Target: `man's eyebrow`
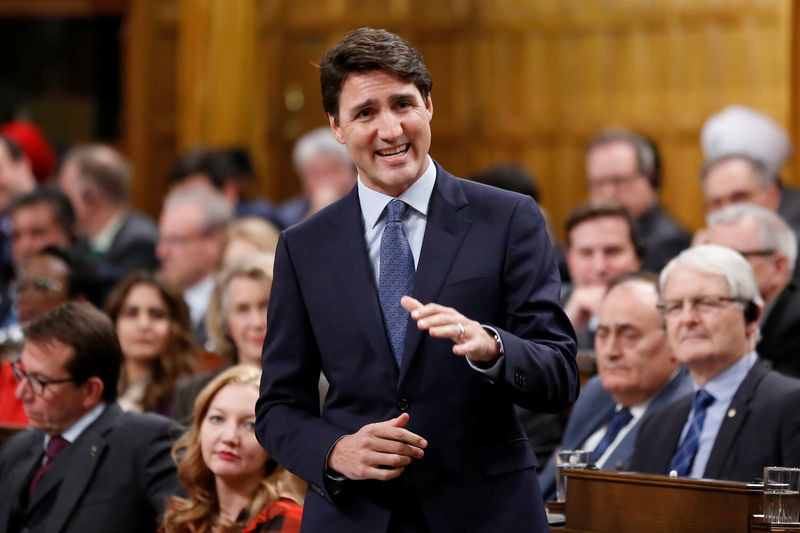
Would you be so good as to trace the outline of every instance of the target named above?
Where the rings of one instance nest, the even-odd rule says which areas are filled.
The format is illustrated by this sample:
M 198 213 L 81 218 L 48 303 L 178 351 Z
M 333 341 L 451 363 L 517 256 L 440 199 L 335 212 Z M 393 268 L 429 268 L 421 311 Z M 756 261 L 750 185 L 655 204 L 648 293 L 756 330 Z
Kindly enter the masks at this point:
M 376 100 L 372 98 L 369 98 L 352 106 L 349 111 L 352 112 L 350 113 L 356 112 L 364 108 L 375 104 Z

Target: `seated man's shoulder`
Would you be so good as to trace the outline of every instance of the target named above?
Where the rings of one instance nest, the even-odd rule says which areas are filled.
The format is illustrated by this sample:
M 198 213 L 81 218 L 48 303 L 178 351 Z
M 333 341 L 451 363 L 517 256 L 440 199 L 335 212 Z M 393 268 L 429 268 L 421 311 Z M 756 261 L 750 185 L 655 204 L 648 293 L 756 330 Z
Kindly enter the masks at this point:
M 172 435 L 176 437 L 180 435 L 181 429 L 175 421 L 159 414 L 151 413 L 147 413 L 129 412 L 125 411 L 118 416 L 113 425 L 113 431 L 122 435 L 128 435 L 135 436 L 141 439 L 149 437 L 158 438 L 164 435 Z

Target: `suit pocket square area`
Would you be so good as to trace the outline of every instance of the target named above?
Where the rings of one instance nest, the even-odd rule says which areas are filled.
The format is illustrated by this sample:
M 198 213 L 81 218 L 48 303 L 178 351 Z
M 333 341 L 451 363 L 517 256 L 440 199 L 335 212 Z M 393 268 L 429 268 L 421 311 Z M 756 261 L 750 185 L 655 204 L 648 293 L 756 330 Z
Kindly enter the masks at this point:
M 494 444 L 487 447 L 480 452 L 480 458 L 483 469 L 485 475 L 493 476 L 500 475 L 528 468 L 536 468 L 538 464 L 535 454 L 527 438 L 521 438 L 513 440 Z

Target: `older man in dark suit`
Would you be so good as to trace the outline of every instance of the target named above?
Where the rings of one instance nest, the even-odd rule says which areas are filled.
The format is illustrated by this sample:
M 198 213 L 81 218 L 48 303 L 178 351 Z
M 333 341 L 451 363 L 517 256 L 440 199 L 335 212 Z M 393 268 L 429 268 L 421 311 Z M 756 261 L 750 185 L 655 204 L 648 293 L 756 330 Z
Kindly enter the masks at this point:
M 124 413 L 115 402 L 122 353 L 113 326 L 107 317 L 87 303 L 68 303 L 35 320 L 26 327 L 27 340 L 20 360 L 14 363 L 14 372 L 19 382 L 17 393 L 33 428 L 9 440 L 0 453 L 0 525 L 8 532 L 104 533 L 109 531 L 137 533 L 157 530 L 157 516 L 163 513 L 166 496 L 175 493 L 179 486 L 170 452 L 175 436 L 175 424 L 157 415 Z
M 661 308 L 666 320 L 667 334 L 676 356 L 690 371 L 695 391 L 642 422 L 630 466 L 633 471 L 660 474 L 673 473 L 681 477 L 750 481 L 761 477 L 764 466 L 799 466 L 800 459 L 800 381 L 770 370 L 755 352 L 759 318 L 763 304 L 752 270 L 746 260 L 738 253 L 728 248 L 715 245 L 703 245 L 685 251 L 667 265 L 660 275 Z
M 335 137 L 347 147 L 359 173 L 356 187 L 341 200 L 282 233 L 277 252 L 263 362 L 262 392 L 256 408 L 258 437 L 270 455 L 310 483 L 303 516 L 303 531 L 348 532 L 420 531 L 549 532 L 536 477 L 536 458 L 517 418 L 513 404 L 556 413 L 574 401 L 578 386 L 574 334 L 559 304 L 559 277 L 542 215 L 531 198 L 455 178 L 430 159 L 431 79 L 420 55 L 403 39 L 386 31 L 363 28 L 350 33 L 324 56 L 320 64 L 324 105 Z M 317 386 L 320 369 L 331 382 L 321 413 Z
M 765 304 L 760 323 L 761 337 L 757 345 L 758 354 L 771 362 L 774 370 L 800 378 L 800 290 L 794 277 L 798 246 L 795 234 L 780 215 L 762 206 L 738 202 L 708 216 L 708 228 L 704 235 L 705 242 L 729 247 L 737 251 L 747 259 L 753 270 L 759 290 Z
M 159 236 L 155 224 L 146 216 L 130 208 L 129 199 L 131 172 L 128 164 L 120 153 L 108 146 L 96 144 L 75 147 L 68 153 L 60 171 L 58 181 L 60 187 L 70 199 L 76 214 L 79 233 L 87 240 L 93 256 L 110 270 L 112 275 L 118 279 L 136 269 L 154 269 L 158 266 L 155 251 Z
M 595 339 L 599 375 L 591 379 L 583 389 L 568 421 L 564 436 L 559 448 L 565 450 L 584 449 L 592 452 L 591 461 L 602 470 L 625 470 L 632 453 L 641 420 L 650 413 L 656 412 L 677 398 L 691 391 L 689 375 L 684 367 L 680 367 L 668 343 L 662 319 L 657 308 L 658 298 L 657 277 L 650 273 L 634 273 L 617 278 L 611 282 L 599 308 L 597 333 Z M 552 456 L 539 476 L 544 499 L 555 499 L 555 460 Z

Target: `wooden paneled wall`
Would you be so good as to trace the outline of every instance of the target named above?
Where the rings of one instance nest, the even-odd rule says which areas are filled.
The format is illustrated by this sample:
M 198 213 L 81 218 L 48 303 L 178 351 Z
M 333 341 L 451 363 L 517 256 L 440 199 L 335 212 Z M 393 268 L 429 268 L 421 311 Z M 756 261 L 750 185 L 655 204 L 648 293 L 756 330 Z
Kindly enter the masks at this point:
M 434 78 L 433 156 L 453 172 L 464 176 L 491 163 L 518 161 L 538 177 L 544 201 L 558 231 L 567 212 L 584 197 L 583 146 L 594 131 L 608 125 L 628 126 L 652 136 L 663 148 L 665 177 L 662 194 L 664 205 L 692 229 L 702 224 L 697 174 L 700 164 L 699 131 L 706 117 L 735 102 L 760 109 L 791 130 L 796 145 L 800 144 L 800 108 L 789 96 L 800 87 L 800 40 L 796 21 L 798 0 L 473 0 L 303 0 L 3 0 L 0 15 L 83 14 L 122 11 L 125 18 L 125 43 L 122 147 L 131 155 L 137 174 L 134 202 L 155 215 L 165 188 L 164 175 L 172 158 L 181 150 L 200 142 L 216 146 L 239 144 L 251 149 L 260 179 L 260 192 L 279 202 L 300 190 L 291 163 L 291 146 L 303 132 L 327 122 L 320 105 L 318 74 L 314 62 L 349 30 L 363 25 L 383 27 L 401 34 L 422 52 Z M 789 167 L 783 176 L 788 183 L 800 183 Z
M 319 99 L 318 75 L 313 63 L 348 30 L 365 25 L 383 27 L 401 34 L 422 52 L 434 78 L 433 156 L 452 171 L 464 176 L 486 165 L 507 161 L 520 162 L 538 177 L 545 204 L 558 228 L 568 211 L 585 196 L 582 149 L 593 132 L 607 125 L 626 126 L 646 133 L 661 145 L 664 161 L 663 203 L 692 229 L 703 223 L 697 177 L 700 164 L 699 131 L 706 117 L 729 104 L 753 105 L 789 128 L 792 31 L 792 5 L 784 0 L 737 1 L 691 0 L 573 0 L 534 2 L 527 0 L 393 0 L 385 3 L 368 0 L 307 0 L 303 2 L 239 0 L 255 9 L 255 54 L 241 49 L 242 19 L 224 32 L 206 39 L 198 31 L 181 33 L 181 49 L 201 46 L 210 59 L 212 46 L 228 49 L 216 57 L 222 68 L 206 72 L 205 79 L 179 82 L 179 103 L 186 111 L 179 125 L 179 139 L 220 143 L 217 127 L 208 128 L 212 117 L 232 104 L 212 89 L 214 83 L 234 78 L 251 92 L 239 90 L 239 96 L 248 99 L 245 108 L 264 112 L 263 137 L 248 135 L 257 117 L 240 112 L 240 138 L 259 155 L 263 192 L 281 200 L 298 190 L 289 158 L 292 144 L 302 132 L 325 123 Z M 181 0 L 183 18 L 221 4 L 226 0 Z M 264 72 L 261 81 L 235 75 L 242 57 L 251 57 L 254 72 Z M 185 108 L 197 103 L 199 91 L 207 91 L 201 108 Z M 185 79 L 190 66 L 178 66 Z

